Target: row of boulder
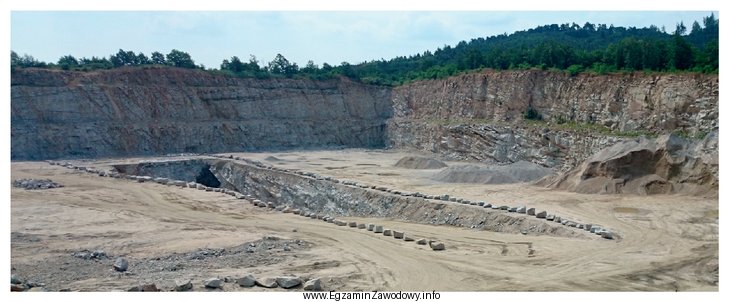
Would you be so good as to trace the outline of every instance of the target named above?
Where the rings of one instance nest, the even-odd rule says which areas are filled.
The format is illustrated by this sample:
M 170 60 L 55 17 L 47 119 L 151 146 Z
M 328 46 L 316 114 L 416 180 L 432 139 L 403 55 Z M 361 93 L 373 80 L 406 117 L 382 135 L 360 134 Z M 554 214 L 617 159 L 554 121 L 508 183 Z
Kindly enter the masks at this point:
M 419 245 L 424 245 L 428 244 L 433 250 L 437 251 L 446 249 L 444 243 L 431 240 L 427 240 L 423 238 L 416 240 L 411 236 L 400 231 L 388 229 L 381 225 L 358 223 L 355 221 L 344 221 L 330 216 L 298 209 L 293 209 L 287 206 L 282 206 L 274 207 L 270 205 L 272 203 L 265 203 L 254 198 L 250 203 L 260 206 L 264 204 L 267 207 L 271 207 L 284 213 L 289 213 L 313 219 L 321 220 L 325 222 L 334 224 L 338 226 L 360 229 L 382 234 L 385 236 L 391 237 L 409 242 L 414 242 Z
M 291 276 L 271 277 L 257 278 L 250 274 L 240 278 L 232 277 L 227 277 L 223 278 L 215 277 L 204 280 L 201 285 L 203 289 L 222 289 L 226 283 L 236 284 L 240 287 L 249 288 L 256 286 L 264 288 L 302 289 L 306 291 L 322 291 L 321 279 L 316 278 L 305 280 L 303 277 Z M 175 280 L 174 288 L 170 290 L 179 292 L 186 291 L 190 291 L 194 289 L 194 285 L 191 279 Z M 145 292 L 153 291 L 154 292 L 161 291 L 154 282 L 149 284 L 144 284 L 131 287 L 128 291 Z
M 553 213 L 551 214 L 546 211 L 541 211 L 537 212 L 535 208 L 528 208 L 524 206 L 514 206 L 493 204 L 483 201 L 474 201 L 462 198 L 452 197 L 447 194 L 437 195 L 433 195 L 416 192 L 407 192 L 382 186 L 370 185 L 347 180 L 340 180 L 327 176 L 323 176 L 312 172 L 298 171 L 293 171 L 265 164 L 261 162 L 231 155 L 210 155 L 217 158 L 232 159 L 242 161 L 260 168 L 287 173 L 292 173 L 322 181 L 329 181 L 343 185 L 365 189 L 370 189 L 406 197 L 416 197 L 433 200 L 447 201 L 467 205 L 481 207 L 492 210 L 500 210 L 520 214 L 525 214 L 536 218 L 561 224 L 565 226 L 574 228 L 600 236 L 606 239 L 614 239 L 616 236 L 613 232 L 603 227 L 596 224 L 579 222 L 575 220 L 561 217 Z

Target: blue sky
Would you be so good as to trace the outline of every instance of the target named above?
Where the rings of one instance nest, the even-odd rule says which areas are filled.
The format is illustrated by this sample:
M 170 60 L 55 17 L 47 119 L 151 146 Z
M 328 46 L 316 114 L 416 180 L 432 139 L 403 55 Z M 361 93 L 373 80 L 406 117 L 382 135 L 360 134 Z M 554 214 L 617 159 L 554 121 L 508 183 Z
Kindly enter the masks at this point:
M 27 53 L 43 61 L 54 62 L 63 55 L 71 54 L 77 57 L 108 56 L 119 49 L 141 51 L 148 55 L 153 51 L 167 53 L 172 49 L 179 49 L 191 54 L 196 63 L 217 68 L 223 59 L 236 55 L 245 61 L 252 54 L 265 63 L 273 59 L 278 52 L 303 67 L 309 59 L 320 65 L 324 62 L 336 65 L 344 61 L 355 63 L 369 60 L 414 54 L 446 45 L 454 45 L 463 40 L 512 32 L 546 24 L 576 23 L 581 25 L 587 22 L 642 27 L 653 24 L 672 32 L 677 22 L 683 21 L 689 29 L 693 21 L 699 21 L 710 13 L 706 11 L 626 12 L 593 11 L 587 12 L 529 12 L 525 11 L 499 12 L 323 12 L 292 11 L 288 12 L 158 12 L 131 11 L 123 12 L 102 11 L 64 12 L 24 12 L 12 11 L 11 16 L 11 49 L 21 54 Z

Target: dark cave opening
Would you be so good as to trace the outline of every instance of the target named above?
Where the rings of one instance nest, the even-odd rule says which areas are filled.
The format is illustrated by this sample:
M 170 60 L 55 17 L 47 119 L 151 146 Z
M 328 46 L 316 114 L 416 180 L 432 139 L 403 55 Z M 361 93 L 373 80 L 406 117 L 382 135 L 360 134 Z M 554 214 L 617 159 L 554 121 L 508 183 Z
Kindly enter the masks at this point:
M 218 188 L 220 187 L 221 183 L 210 170 L 209 165 L 201 168 L 200 172 L 197 175 L 195 179 L 196 182 L 204 185 L 209 187 Z

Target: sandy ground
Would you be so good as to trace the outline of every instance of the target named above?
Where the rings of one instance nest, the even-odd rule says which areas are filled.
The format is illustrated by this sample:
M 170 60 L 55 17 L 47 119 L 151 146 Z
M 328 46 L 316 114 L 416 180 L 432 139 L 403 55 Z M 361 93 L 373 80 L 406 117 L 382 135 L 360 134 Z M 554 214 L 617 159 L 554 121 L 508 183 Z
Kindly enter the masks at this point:
M 416 224 L 372 218 L 348 218 L 363 223 L 378 223 L 417 237 L 443 240 L 447 246 L 446 251 L 435 252 L 426 247 L 353 228 L 341 227 L 299 216 L 258 208 L 224 194 L 95 176 L 42 162 L 15 162 L 11 164 L 11 178 L 49 178 L 66 186 L 57 189 L 34 191 L 13 188 L 11 192 L 11 262 L 15 275 L 45 283 L 47 290 L 116 291 L 142 283 L 154 282 L 163 289 L 175 279 L 192 279 L 196 290 L 202 290 L 202 281 L 208 277 L 241 276 L 251 273 L 257 277 L 292 275 L 321 279 L 325 290 L 564 291 L 718 291 L 718 199 L 684 196 L 587 195 L 550 190 L 526 184 L 492 185 L 436 183 L 427 178 L 441 170 L 413 170 L 394 167 L 394 162 L 411 153 L 362 150 L 334 151 L 236 154 L 288 169 L 297 169 L 394 188 L 516 205 L 521 204 L 558 213 L 562 216 L 597 223 L 617 231 L 623 239 L 615 240 L 563 238 L 543 235 L 506 234 L 452 227 Z M 99 261 L 74 259 L 72 252 L 84 250 L 104 249 L 113 259 Z M 227 249 L 228 255 L 198 261 L 179 256 L 206 249 Z M 115 256 L 123 256 L 130 260 L 130 273 L 123 274 L 111 271 L 111 264 Z M 251 243 L 272 244 L 271 249 L 260 249 L 252 253 L 234 252 Z M 263 290 L 259 287 L 247 289 L 226 283 L 224 291 Z M 100 167 L 113 161 L 95 161 L 83 165 Z M 281 249 L 283 241 L 294 246 L 289 252 Z M 266 236 L 275 240 L 261 241 Z

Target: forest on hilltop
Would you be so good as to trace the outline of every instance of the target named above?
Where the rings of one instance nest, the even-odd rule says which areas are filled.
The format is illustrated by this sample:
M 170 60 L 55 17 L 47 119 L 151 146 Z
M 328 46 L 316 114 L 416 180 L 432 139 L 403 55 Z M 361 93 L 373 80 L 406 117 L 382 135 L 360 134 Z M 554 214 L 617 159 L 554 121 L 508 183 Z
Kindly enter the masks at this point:
M 321 67 L 312 61 L 301 67 L 279 54 L 267 64 L 263 64 L 252 54 L 246 63 L 236 56 L 223 60 L 219 68 L 208 68 L 196 64 L 188 53 L 174 49 L 167 54 L 153 52 L 149 57 L 140 52 L 120 50 L 108 57 L 76 58 L 71 55 L 64 56 L 54 63 L 41 62 L 26 54 L 22 56 L 11 50 L 11 68 L 45 68 L 86 71 L 131 66 L 171 66 L 183 68 L 193 68 L 240 77 L 297 77 L 321 79 L 343 76 L 369 84 L 386 85 L 398 85 L 415 80 L 443 78 L 464 72 L 486 68 L 499 70 L 524 69 L 561 70 L 573 75 L 582 72 L 606 73 L 625 71 L 651 71 L 668 72 L 685 71 L 709 73 L 718 73 L 719 43 L 719 20 L 712 14 L 700 22 L 694 22 L 689 30 L 681 21 L 671 33 L 653 26 L 647 28 L 617 27 L 611 25 L 586 23 L 582 25 L 571 23 L 546 25 L 513 33 L 462 41 L 454 46 L 446 46 L 414 55 L 369 61 L 357 64 L 343 62 L 334 66 L 324 62 Z

